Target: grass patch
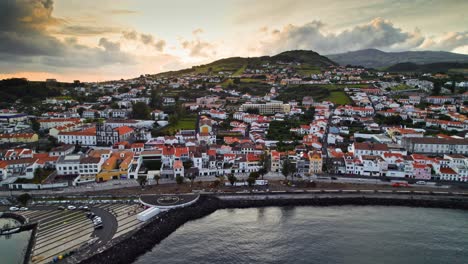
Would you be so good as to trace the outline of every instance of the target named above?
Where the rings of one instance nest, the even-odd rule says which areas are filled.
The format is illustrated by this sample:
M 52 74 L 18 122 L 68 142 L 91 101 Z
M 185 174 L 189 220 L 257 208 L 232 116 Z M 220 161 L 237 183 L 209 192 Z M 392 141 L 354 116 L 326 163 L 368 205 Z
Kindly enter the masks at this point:
M 239 80 L 243 83 L 261 83 L 265 80 L 262 79 L 248 78 L 247 78 L 242 78 Z
M 414 88 L 405 84 L 400 84 L 391 88 L 392 91 L 397 91 L 401 90 L 414 89 Z
M 41 170 L 41 173 L 38 175 L 34 175 L 33 179 L 19 178 L 15 181 L 15 183 L 22 184 L 41 184 L 52 172 L 53 174 L 53 170 Z
M 320 74 L 321 72 L 320 67 L 315 66 L 306 64 L 301 64 L 300 66 L 296 67 L 296 69 L 297 73 L 305 77 L 309 77 L 313 74 Z
M 328 97 L 328 100 L 336 104 L 344 105 L 346 104 L 350 104 L 351 102 L 350 98 L 342 91 L 332 91 Z
M 238 76 L 243 74 L 247 66 L 247 64 L 243 64 L 242 67 L 240 67 L 237 71 L 233 73 L 234 76 Z
M 179 130 L 183 130 L 188 129 L 186 130 L 195 129 L 196 127 L 196 117 L 186 117 L 179 119 L 177 123 L 171 124 L 166 127 L 162 129 L 162 132 L 170 134 L 174 134 Z
M 336 85 L 332 84 L 330 85 L 291 85 L 281 92 L 278 99 L 284 101 L 295 100 L 300 102 L 306 96 L 311 96 L 317 101 L 330 101 L 336 104 L 342 105 L 351 103 L 351 101 L 344 91 L 344 87 L 348 86 Z

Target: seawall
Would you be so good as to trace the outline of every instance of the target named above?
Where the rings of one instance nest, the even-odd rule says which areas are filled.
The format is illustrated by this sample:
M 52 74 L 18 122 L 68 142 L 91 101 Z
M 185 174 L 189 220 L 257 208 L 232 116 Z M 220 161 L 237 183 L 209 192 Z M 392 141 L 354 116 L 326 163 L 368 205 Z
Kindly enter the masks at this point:
M 98 254 L 90 256 L 84 256 L 85 259 L 76 259 L 73 261 L 88 264 L 119 263 L 131 263 L 150 250 L 186 222 L 204 217 L 214 212 L 219 209 L 234 208 L 243 208 L 273 206 L 326 206 L 359 205 L 398 206 L 444 208 L 468 210 L 468 197 L 408 195 L 343 195 L 339 194 L 331 195 L 297 194 L 245 194 L 223 195 L 202 195 L 197 203 L 185 208 L 179 208 L 162 213 L 138 230 L 118 240 L 112 242 Z

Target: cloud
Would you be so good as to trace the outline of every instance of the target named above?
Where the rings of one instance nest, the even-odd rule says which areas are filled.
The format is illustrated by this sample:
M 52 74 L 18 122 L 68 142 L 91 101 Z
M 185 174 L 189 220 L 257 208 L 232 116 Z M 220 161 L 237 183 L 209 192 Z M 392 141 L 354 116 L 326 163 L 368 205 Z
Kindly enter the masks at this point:
M 216 51 L 214 51 L 215 46 L 212 44 L 208 42 L 203 41 L 199 39 L 196 39 L 191 41 L 185 40 L 181 42 L 181 46 L 185 49 L 189 51 L 189 55 L 192 57 L 209 57 L 214 56 L 216 55 Z
M 205 31 L 201 28 L 198 28 L 194 30 L 193 29 L 192 34 L 194 38 L 195 39 L 191 40 L 180 39 L 180 43 L 182 48 L 188 50 L 189 54 L 189 56 L 194 57 L 205 58 L 212 57 L 216 55 L 216 45 L 213 44 L 209 42 L 201 40 L 199 36 L 199 35 L 203 33 Z
M 138 35 L 138 33 L 134 30 L 130 31 L 123 31 L 122 34 L 125 39 L 132 40 L 136 40 Z
M 157 50 L 161 52 L 164 48 L 166 44 L 165 40 L 155 40 L 155 38 L 150 34 L 140 34 L 140 39 L 143 44 L 152 46 Z
M 52 16 L 53 6 L 53 0 L 19 0 L 17 1 L 0 1 L 0 59 L 0 72 L 9 72 L 20 69 L 26 71 L 31 71 L 39 69 L 47 69 L 55 71 L 63 71 L 67 68 L 93 67 L 96 68 L 113 64 L 126 63 L 132 64 L 136 62 L 129 54 L 120 51 L 120 44 L 102 38 L 99 43 L 100 47 L 90 47 L 78 44 L 77 38 L 66 38 L 63 42 L 53 36 L 51 28 L 61 27 L 65 24 L 64 20 Z
M 99 46 L 103 46 L 106 51 L 116 52 L 120 51 L 120 43 L 114 42 L 109 41 L 107 38 L 101 38 L 99 41 Z
M 192 31 L 193 36 L 194 35 L 200 34 L 204 32 L 205 31 L 201 28 L 198 28 Z
M 128 40 L 137 41 L 139 35 L 139 41 L 143 44 L 147 46 L 151 46 L 155 48 L 157 51 L 162 52 L 164 49 L 166 45 L 166 41 L 162 39 L 155 39 L 155 38 L 152 34 L 138 33 L 137 31 L 133 30 L 131 31 L 123 31 L 122 34 L 123 38 Z
M 93 26 L 73 25 L 67 25 L 69 26 L 64 26 L 55 32 L 53 33 L 65 35 L 86 36 L 100 35 L 105 34 L 114 33 L 118 33 L 121 31 L 119 28 L 113 27 L 103 27 Z
M 263 51 L 271 54 L 286 50 L 299 49 L 310 49 L 323 54 L 337 53 L 352 50 L 371 48 L 377 48 L 390 50 L 415 48 L 422 44 L 424 38 L 418 30 L 412 33 L 403 31 L 402 29 L 394 26 L 392 22 L 381 18 L 376 18 L 368 23 L 351 28 L 338 33 L 325 33 L 326 25 L 320 21 L 315 21 L 299 26 L 290 24 L 284 27 L 280 30 L 273 30 L 267 33 L 267 39 L 261 41 L 260 48 Z
M 113 9 L 109 11 L 110 14 L 119 15 L 127 15 L 136 14 L 140 12 L 134 10 L 120 9 Z
M 449 32 L 438 38 L 429 38 L 423 43 L 421 47 L 426 49 L 439 50 L 446 50 L 450 51 L 455 50 L 463 50 L 464 46 L 468 45 L 468 31 L 463 32 Z

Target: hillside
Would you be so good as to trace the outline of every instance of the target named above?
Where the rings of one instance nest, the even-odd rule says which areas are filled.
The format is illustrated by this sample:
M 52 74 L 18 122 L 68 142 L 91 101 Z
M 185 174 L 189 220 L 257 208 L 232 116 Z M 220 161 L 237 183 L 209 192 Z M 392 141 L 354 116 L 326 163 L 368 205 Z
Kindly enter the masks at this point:
M 332 65 L 336 65 L 338 64 L 324 56 L 312 51 L 302 50 L 296 50 L 292 51 L 283 52 L 274 56 L 250 57 L 246 58 L 242 57 L 232 57 L 218 60 L 211 63 L 177 71 L 172 71 L 156 74 L 157 77 L 170 76 L 177 76 L 181 74 L 187 74 L 191 73 L 196 74 L 205 74 L 209 73 L 218 74 L 221 72 L 234 75 L 241 75 L 245 69 L 253 66 L 258 67 L 265 64 L 273 64 L 279 62 L 298 62 L 302 65 L 297 66 L 298 72 L 306 75 L 327 67 Z
M 424 64 L 419 64 L 408 62 L 404 63 L 399 63 L 386 68 L 387 71 L 394 72 L 428 72 L 432 73 L 443 72 L 445 73 L 450 71 L 454 72 L 458 72 L 462 73 L 464 70 L 468 69 L 468 63 L 448 62 L 443 62 Z
M 426 64 L 444 62 L 453 62 L 468 63 L 468 55 L 439 51 L 416 51 L 394 52 L 386 52 L 375 49 L 365 49 L 356 51 L 338 54 L 327 55 L 327 57 L 341 65 L 360 65 L 369 68 L 380 68 L 389 67 L 396 64 L 408 62 L 418 64 Z
M 18 99 L 22 99 L 24 103 L 31 103 L 35 101 L 44 99 L 50 96 L 56 96 L 60 95 L 61 87 L 63 87 L 67 84 L 58 83 L 53 87 L 47 85 L 46 82 L 39 82 L 29 81 L 25 79 L 17 78 L 9 79 L 0 80 L 0 96 L 1 100 L 0 104 L 5 103 L 13 103 Z

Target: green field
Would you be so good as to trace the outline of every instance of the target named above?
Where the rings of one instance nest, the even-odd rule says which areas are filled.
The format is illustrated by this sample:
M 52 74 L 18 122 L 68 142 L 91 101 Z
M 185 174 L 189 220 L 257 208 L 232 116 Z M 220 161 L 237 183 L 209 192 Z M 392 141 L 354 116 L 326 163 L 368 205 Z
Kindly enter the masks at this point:
M 391 88 L 392 91 L 397 91 L 410 89 L 414 89 L 414 88 L 409 86 L 405 84 L 400 84 Z
M 243 67 L 240 67 L 237 71 L 233 73 L 233 76 L 237 76 L 242 75 L 246 68 L 247 68 L 247 64 L 246 63 L 241 66 Z
M 241 78 L 240 81 L 244 83 L 260 83 L 264 81 L 263 79 L 247 78 Z
M 182 130 L 186 129 L 188 130 L 197 128 L 196 127 L 196 117 L 185 117 L 180 119 L 179 119 L 177 123 L 168 125 L 168 126 L 165 127 L 160 131 L 168 134 L 175 134 L 178 130 Z
M 328 99 L 324 99 L 332 102 L 340 105 L 350 104 L 351 102 L 350 98 L 342 91 L 331 91 L 330 96 L 329 94 Z
M 278 100 L 288 101 L 291 100 L 302 101 L 302 98 L 306 96 L 311 96 L 317 101 L 330 101 L 336 104 L 342 105 L 351 103 L 351 101 L 344 91 L 344 87 L 350 87 L 345 85 L 337 85 L 331 84 L 329 85 L 292 85 L 288 86 L 285 90 L 281 91 Z M 358 85 L 352 87 L 360 87 Z
M 310 77 L 312 73 L 313 74 L 320 74 L 321 72 L 320 67 L 314 66 L 307 64 L 301 64 L 301 65 L 296 67 L 296 69 L 297 73 L 305 77 Z

